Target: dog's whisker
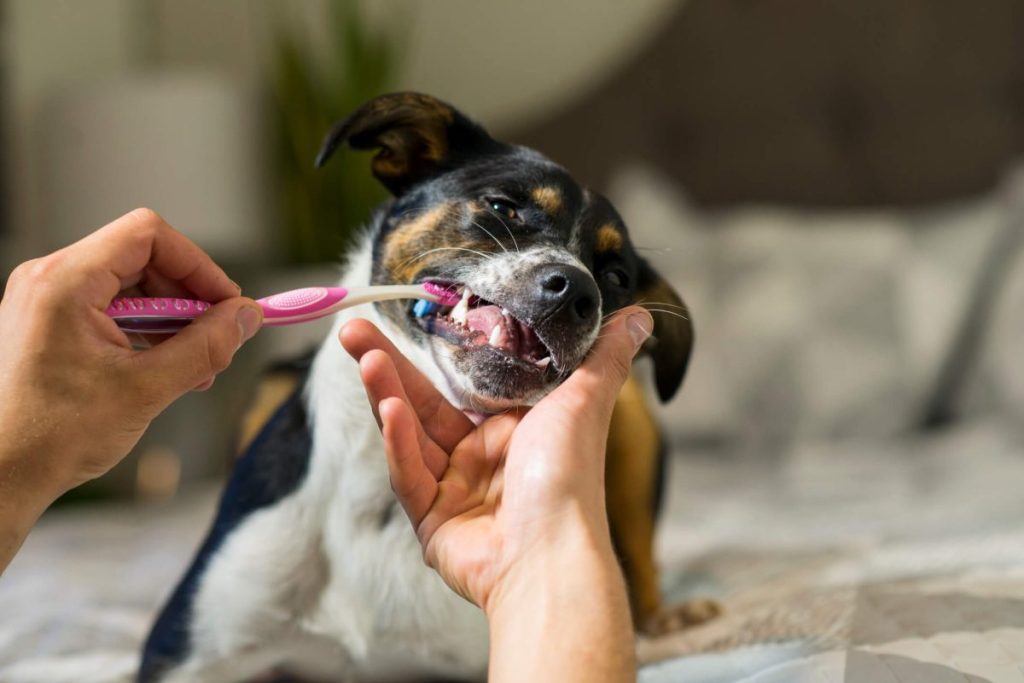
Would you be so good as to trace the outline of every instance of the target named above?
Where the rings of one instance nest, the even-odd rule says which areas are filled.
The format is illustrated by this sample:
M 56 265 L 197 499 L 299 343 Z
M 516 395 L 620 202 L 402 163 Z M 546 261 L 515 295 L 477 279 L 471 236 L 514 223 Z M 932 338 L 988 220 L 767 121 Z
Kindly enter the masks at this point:
M 462 247 L 439 247 L 430 249 L 413 256 L 400 264 L 397 268 L 400 269 L 432 253 L 448 250 L 463 251 L 472 253 L 478 255 L 487 260 L 494 258 L 493 256 L 479 251 Z
M 470 220 L 472 225 L 478 228 L 484 232 L 495 241 L 502 250 L 506 253 L 508 253 L 507 249 L 496 237 L 496 236 L 475 220 Z
M 499 221 L 505 229 L 509 234 L 512 240 L 515 247 L 517 253 L 521 253 L 520 249 L 518 245 L 515 237 L 512 231 L 499 214 L 494 214 Z
M 688 311 L 688 307 L 684 306 L 670 302 L 641 300 L 641 301 L 636 302 L 636 305 L 645 306 L 651 305 L 656 306 L 663 306 L 676 309 Z
M 652 313 L 660 313 L 674 316 L 684 320 L 690 321 L 688 317 L 677 312 L 664 309 L 648 308 L 647 310 Z

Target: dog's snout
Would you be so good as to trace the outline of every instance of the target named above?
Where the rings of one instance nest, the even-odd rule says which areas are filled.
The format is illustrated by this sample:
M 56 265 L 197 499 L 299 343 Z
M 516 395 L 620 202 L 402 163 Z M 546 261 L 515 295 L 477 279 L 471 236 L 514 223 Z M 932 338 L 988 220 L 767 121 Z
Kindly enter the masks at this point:
M 566 264 L 540 267 L 536 280 L 539 284 L 537 296 L 545 318 L 554 317 L 561 318 L 563 322 L 575 325 L 591 324 L 598 308 L 599 293 L 594 279 L 581 269 Z
M 569 285 L 569 280 L 565 275 L 559 272 L 554 272 L 547 275 L 542 282 L 542 287 L 555 295 L 560 295 L 568 289 Z

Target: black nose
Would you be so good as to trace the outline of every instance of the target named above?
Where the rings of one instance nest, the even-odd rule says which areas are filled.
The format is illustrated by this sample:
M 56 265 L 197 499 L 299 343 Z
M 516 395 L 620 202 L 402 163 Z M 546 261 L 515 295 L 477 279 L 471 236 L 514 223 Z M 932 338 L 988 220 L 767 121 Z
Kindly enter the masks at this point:
M 592 324 L 598 309 L 599 294 L 596 284 L 591 276 L 581 269 L 567 265 L 547 265 L 539 268 L 536 274 L 537 290 L 537 298 L 545 318 L 559 318 L 564 323 L 575 325 Z

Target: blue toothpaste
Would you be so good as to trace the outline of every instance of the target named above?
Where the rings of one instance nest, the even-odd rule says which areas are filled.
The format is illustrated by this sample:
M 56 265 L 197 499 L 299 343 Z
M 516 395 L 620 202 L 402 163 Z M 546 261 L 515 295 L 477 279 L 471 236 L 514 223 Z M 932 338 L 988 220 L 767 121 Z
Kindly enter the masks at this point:
M 426 300 L 417 300 L 413 308 L 414 316 L 422 318 L 436 311 L 439 307 L 439 305 L 433 302 Z

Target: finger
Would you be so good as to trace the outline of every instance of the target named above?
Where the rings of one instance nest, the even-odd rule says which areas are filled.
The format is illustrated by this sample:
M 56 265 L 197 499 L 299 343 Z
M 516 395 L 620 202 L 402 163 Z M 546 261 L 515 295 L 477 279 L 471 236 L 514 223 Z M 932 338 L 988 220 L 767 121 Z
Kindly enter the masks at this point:
M 382 422 L 378 407 L 383 400 L 396 397 L 408 405 L 412 405 L 391 359 L 384 351 L 372 350 L 363 355 L 359 362 L 361 377 L 367 392 L 368 398 L 379 426 Z M 423 455 L 424 462 L 435 479 L 441 479 L 448 465 L 448 454 L 432 440 L 422 425 L 422 418 L 417 415 L 414 419 L 418 442 Z
M 138 281 L 118 293 L 117 297 L 155 297 L 190 298 L 194 295 L 176 281 L 171 280 L 154 269 L 147 267 L 138 277 Z M 148 347 L 159 345 L 171 337 L 165 334 L 148 334 L 139 336 L 144 337 Z M 208 387 L 193 389 L 197 391 L 201 391 Z M 126 283 L 122 282 L 122 287 Z
M 345 350 L 357 360 L 371 350 L 381 350 L 391 358 L 410 403 L 414 408 L 428 435 L 445 451 L 449 451 L 473 429 L 474 425 L 460 410 L 451 405 L 435 387 L 372 323 L 366 320 L 358 319 L 350 322 L 342 328 L 339 338 Z
M 138 391 L 149 398 L 159 410 L 189 390 L 201 386 L 227 367 L 240 346 L 255 334 L 262 321 L 262 311 L 252 300 L 239 297 L 224 301 L 212 307 L 193 322 L 158 346 L 131 356 Z
M 96 284 L 88 293 L 92 305 L 103 308 L 129 282 L 136 281 L 140 273 L 148 267 L 168 279 L 179 283 L 196 297 L 213 303 L 239 294 L 240 290 L 212 260 L 209 256 L 190 240 L 172 228 L 156 213 L 147 209 L 136 209 L 62 251 L 70 263 L 81 265 L 75 270 L 92 277 L 88 281 Z
M 432 476 L 423 460 L 416 429 L 416 418 L 411 408 L 401 399 L 392 397 L 381 402 L 378 407 L 381 420 L 391 486 L 414 527 L 418 529 L 420 524 L 433 504 L 439 489 L 436 479 Z
M 633 358 L 653 328 L 653 320 L 649 312 L 636 305 L 617 312 L 602 328 L 599 339 L 579 368 L 551 394 L 557 400 L 570 402 L 574 409 L 602 416 L 610 415 L 618 394 L 629 375 Z
M 191 298 L 196 295 L 189 291 L 181 282 L 171 279 L 153 267 L 149 266 L 144 271 L 138 287 L 143 296 L 150 297 Z

